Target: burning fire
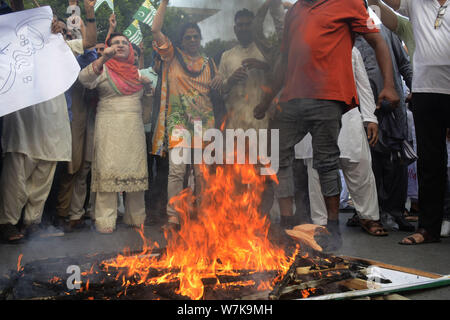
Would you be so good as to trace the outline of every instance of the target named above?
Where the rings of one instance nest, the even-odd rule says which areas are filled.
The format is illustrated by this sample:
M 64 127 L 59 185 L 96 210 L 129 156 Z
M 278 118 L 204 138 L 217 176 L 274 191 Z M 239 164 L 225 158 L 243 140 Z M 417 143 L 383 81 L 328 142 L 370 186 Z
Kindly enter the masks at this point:
M 18 272 L 24 268 L 21 266 L 21 262 L 23 255 L 24 254 L 20 254 L 18 258 L 17 266 L 17 270 Z
M 158 284 L 179 281 L 179 286 L 175 293 L 195 299 L 201 299 L 204 294 L 204 284 L 202 279 L 216 278 L 216 287 L 239 285 L 244 286 L 254 286 L 258 290 L 266 290 L 271 288 L 271 284 L 263 281 L 251 280 L 228 284 L 221 284 L 218 276 L 237 276 L 243 270 L 250 273 L 270 271 L 276 271 L 279 279 L 287 272 L 297 252 L 289 258 L 283 249 L 276 246 L 268 240 L 269 224 L 268 217 L 261 215 L 258 209 L 265 184 L 266 177 L 259 175 L 253 165 L 229 165 L 215 167 L 215 174 L 211 174 L 210 170 L 207 166 L 202 167 L 203 178 L 201 199 L 195 199 L 190 188 L 186 189 L 177 197 L 170 200 L 175 209 L 180 213 L 181 231 L 165 234 L 168 244 L 165 252 L 160 258 L 148 255 L 157 244 L 149 245 L 149 241 L 144 237 L 143 230 L 139 231 L 144 241 L 144 249 L 141 255 L 137 256 L 120 255 L 113 260 L 104 262 L 104 266 L 127 270 L 126 276 L 138 279 L 137 284 Z M 163 276 L 150 276 L 155 270 L 162 271 Z M 123 286 L 127 287 L 132 284 L 123 278 Z

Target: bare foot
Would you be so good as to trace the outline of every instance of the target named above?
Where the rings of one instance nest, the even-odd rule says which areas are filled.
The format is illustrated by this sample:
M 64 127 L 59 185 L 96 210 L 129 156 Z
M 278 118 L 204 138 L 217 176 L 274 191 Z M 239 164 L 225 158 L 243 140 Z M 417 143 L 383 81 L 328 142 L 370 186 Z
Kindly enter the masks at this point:
M 401 242 L 401 244 L 408 244 L 406 245 L 418 244 L 422 243 L 426 240 L 425 239 L 422 234 L 418 233 L 416 233 L 412 235 L 404 238 Z

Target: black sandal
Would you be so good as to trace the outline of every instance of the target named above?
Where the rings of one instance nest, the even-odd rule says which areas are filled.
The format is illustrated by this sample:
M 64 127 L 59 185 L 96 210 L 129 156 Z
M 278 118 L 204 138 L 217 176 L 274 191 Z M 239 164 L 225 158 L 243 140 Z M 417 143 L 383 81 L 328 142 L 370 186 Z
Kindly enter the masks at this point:
M 17 243 L 22 240 L 24 236 L 17 228 L 17 227 L 11 224 L 0 224 L 0 238 L 2 242 L 11 243 L 9 244 Z

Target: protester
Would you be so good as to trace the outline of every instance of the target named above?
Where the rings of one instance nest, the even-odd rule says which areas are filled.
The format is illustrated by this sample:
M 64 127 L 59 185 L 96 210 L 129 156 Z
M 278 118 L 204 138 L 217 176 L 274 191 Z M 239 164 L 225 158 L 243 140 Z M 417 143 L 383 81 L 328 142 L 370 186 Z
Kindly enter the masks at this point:
M 367 4 L 375 6 L 379 9 L 375 11 L 380 15 L 380 18 L 384 26 L 394 33 L 402 40 L 406 47 L 407 53 L 410 58 L 411 69 L 413 64 L 413 59 L 415 48 L 415 44 L 413 31 L 411 23 L 409 19 L 396 13 L 380 0 L 369 0 Z M 417 221 L 417 214 L 419 210 L 418 203 L 417 188 L 418 190 L 417 179 L 417 163 L 415 162 L 408 166 L 408 197 L 410 201 L 409 211 L 405 209 L 405 219 L 408 221 Z M 410 110 L 407 110 L 408 118 L 408 132 L 414 135 L 410 141 L 413 141 L 413 146 L 415 151 L 417 150 L 415 140 L 415 132 L 413 116 Z M 406 101 L 408 106 L 411 107 L 410 89 L 408 94 L 405 93 Z
M 219 70 L 220 75 L 224 81 L 222 91 L 224 95 L 225 103 L 228 113 L 227 117 L 226 128 L 241 128 L 245 130 L 252 128 L 257 129 L 268 129 L 268 121 L 267 116 L 263 119 L 255 119 L 253 116 L 253 111 L 250 106 L 253 104 L 258 104 L 264 94 L 263 87 L 267 86 L 270 75 L 270 67 L 257 47 L 253 40 L 253 36 L 250 28 L 253 22 L 254 14 L 246 8 L 237 12 L 235 16 L 235 24 L 234 28 L 239 44 L 230 50 L 223 53 Z
M 384 2 L 401 14 L 409 17 L 412 25 L 416 49 L 414 55 L 414 74 L 412 88 L 412 100 L 417 142 L 418 162 L 419 204 L 420 208 L 418 228 L 416 233 L 403 239 L 400 243 L 406 245 L 413 245 L 440 241 L 440 233 L 443 219 L 444 197 L 446 185 L 446 159 L 447 155 L 445 141 L 446 129 L 450 127 L 450 89 L 448 85 L 450 81 L 450 48 L 448 44 L 450 33 L 450 15 L 446 13 L 449 4 L 446 0 L 430 1 L 388 0 Z
M 89 148 L 87 144 L 89 137 L 87 137 L 88 127 L 95 115 L 95 109 L 89 108 L 88 99 L 89 94 L 78 80 L 74 85 L 72 91 L 72 119 L 71 123 L 72 139 L 72 161 L 68 163 L 59 180 L 58 204 L 56 208 L 60 226 L 62 226 L 65 232 L 69 232 L 75 229 L 83 227 L 84 223 L 81 219 L 85 214 L 84 206 L 87 190 L 87 177 L 91 168 L 90 161 L 86 161 L 86 153 Z M 80 66 L 82 70 L 98 58 L 96 51 L 92 49 L 86 49 L 84 53 L 76 58 Z M 68 217 L 69 221 L 65 221 Z
M 414 231 L 414 226 L 404 219 L 405 204 L 407 196 L 408 178 L 408 165 L 401 156 L 403 144 L 408 140 L 407 116 L 404 92 L 402 82 L 402 76 L 408 87 L 411 87 L 412 77 L 412 69 L 407 55 L 403 48 L 401 41 L 398 37 L 381 24 L 381 34 L 387 43 L 390 53 L 394 74 L 394 82 L 396 91 L 400 99 L 399 107 L 393 110 L 382 101 L 375 100 L 377 104 L 381 104 L 381 108 L 376 111 L 380 129 L 380 138 L 377 144 L 372 147 L 372 161 L 373 169 L 377 183 L 377 187 L 382 223 L 393 229 L 399 229 L 403 231 Z M 375 53 L 363 38 L 359 37 L 356 41 L 356 47 L 361 51 L 375 98 L 383 86 L 382 76 L 375 58 Z
M 105 44 L 103 43 L 99 43 L 95 45 L 95 49 L 98 56 L 101 57 L 99 56 L 103 55 L 103 52 L 105 48 Z
M 254 18 L 254 13 L 246 9 L 242 9 L 235 14 L 234 22 L 235 20 L 234 30 L 239 44 L 233 48 L 223 53 L 219 69 L 219 73 L 223 80 L 222 91 L 227 111 L 225 129 L 242 129 L 246 131 L 250 129 L 258 130 L 263 129 L 268 130 L 268 117 L 261 119 L 255 119 L 253 116 L 253 106 L 261 101 L 263 94 L 263 88 L 267 86 L 270 77 L 271 69 L 269 65 L 253 40 L 253 36 L 251 28 Z M 273 194 L 272 181 L 268 178 L 266 184 L 265 190 L 262 195 L 261 213 L 268 216 L 273 203 Z M 248 144 L 245 151 L 258 147 L 253 145 Z
M 352 63 L 361 112 L 356 107 L 344 114 L 342 118 L 342 128 L 339 135 L 338 143 L 340 151 L 340 165 L 357 213 L 356 217 L 352 217 L 352 225 L 359 225 L 369 234 L 375 236 L 383 236 L 388 235 L 379 221 L 380 217 L 375 179 L 371 165 L 370 146 L 376 145 L 378 138 L 378 121 L 374 113 L 376 106 L 362 57 L 359 51 L 354 47 L 352 53 Z M 320 225 L 326 225 L 328 218 L 325 203 L 321 194 L 318 172 L 312 166 L 313 161 L 310 157 L 307 161 L 308 165 L 308 173 L 311 204 L 311 215 L 314 223 Z M 366 126 L 367 134 L 364 127 Z M 309 146 L 311 141 L 309 138 Z
M 111 233 L 116 229 L 117 209 L 117 192 L 127 192 L 125 202 L 126 209 L 124 221 L 127 225 L 139 227 L 144 223 L 145 217 L 144 191 L 148 188 L 145 138 L 142 115 L 143 109 L 142 96 L 151 93 L 150 80 L 139 76 L 138 70 L 134 65 L 134 55 L 132 47 L 127 38 L 118 33 L 114 33 L 107 39 L 103 56 L 98 59 L 80 72 L 79 81 L 89 89 L 97 88 L 99 93 L 94 136 L 94 155 L 92 171 L 92 191 L 96 192 L 95 217 L 95 225 L 98 232 L 103 233 Z
M 176 164 L 172 160 L 172 153 L 178 154 L 183 153 L 191 154 L 192 145 L 180 145 L 179 137 L 173 134 L 174 129 L 183 129 L 190 132 L 190 136 L 194 138 L 194 121 L 201 121 L 203 130 L 215 127 L 215 121 L 213 109 L 213 104 L 209 95 L 212 87 L 213 74 L 217 72 L 214 62 L 200 54 L 201 31 L 196 24 L 188 23 L 181 26 L 178 39 L 175 46 L 161 31 L 165 11 L 169 0 L 162 0 L 153 22 L 152 31 L 154 38 L 153 48 L 160 54 L 163 64 L 160 108 L 157 122 L 154 133 L 152 148 L 152 154 L 160 155 L 169 152 L 168 198 L 171 199 L 178 195 L 183 189 L 183 182 L 187 167 L 184 163 Z M 169 219 L 164 228 L 178 228 L 180 222 L 178 214 L 169 201 L 167 212 Z M 197 197 L 200 195 L 202 176 L 198 165 L 194 165 L 195 187 L 194 193 Z M 203 136 L 203 132 L 196 133 Z M 213 85 L 217 87 L 218 81 Z
M 56 167 L 57 161 L 71 161 L 71 138 L 69 117 L 65 95 L 61 94 L 53 99 L 19 110 L 4 117 L 2 144 L 5 155 L 2 173 L 0 180 L 0 235 L 3 240 L 10 242 L 20 240 L 26 235 L 30 237 L 39 235 L 41 231 L 40 226 L 44 205 L 50 191 Z M 86 39 L 71 40 L 66 42 L 75 54 L 83 54 L 85 48 L 95 46 L 97 34 L 94 13 L 95 0 L 84 0 L 87 22 Z M 54 19 L 51 27 L 53 33 L 67 34 L 66 27 Z M 17 225 L 24 210 L 23 225 L 23 230 L 19 232 Z
M 294 186 L 289 184 L 289 179 L 292 175 L 292 163 L 294 147 L 309 131 L 313 137 L 314 167 L 318 170 L 328 212 L 328 229 L 332 235 L 322 243 L 327 251 L 339 248 L 342 242 L 338 222 L 339 206 L 340 178 L 338 169 L 339 161 L 339 149 L 337 143 L 342 112 L 358 104 L 355 84 L 347 81 L 352 77 L 351 54 L 352 43 L 355 34 L 362 33 L 376 51 L 378 61 L 383 71 L 385 87 L 380 94 L 379 100 L 388 100 L 395 108 L 398 103 L 398 96 L 394 88 L 392 70 L 387 47 L 377 29 L 368 27 L 369 16 L 363 2 L 354 0 L 345 2 L 331 0 L 326 2 L 312 1 L 298 1 L 288 12 L 286 17 L 282 47 L 282 61 L 275 74 L 276 78 L 272 86 L 272 92 L 266 94 L 262 102 L 254 110 L 255 117 L 259 119 L 263 118 L 273 99 L 284 86 L 281 98 L 281 110 L 276 111 L 273 126 L 280 130 L 280 168 L 278 172 L 279 184 L 276 189 L 282 215 L 292 217 Z
M 283 3 L 279 0 L 266 0 L 262 6 L 258 10 L 253 23 L 252 28 L 254 42 L 273 72 L 273 67 L 279 59 L 280 44 L 283 34 L 285 10 L 293 5 L 289 3 Z M 288 228 L 297 225 L 311 222 L 308 186 L 308 179 L 307 168 L 302 159 L 295 159 L 293 165 L 293 174 L 292 181 L 295 191 L 295 212 L 294 216 L 280 216 L 280 223 L 281 227 Z M 276 39 L 270 39 L 265 35 L 263 25 L 269 11 L 272 18 L 275 29 L 275 33 Z M 274 103 L 268 113 L 269 122 L 270 121 L 277 105 Z M 286 210 L 281 213 L 284 214 Z
M 90 120 L 95 114 L 88 108 L 86 96 L 88 92 L 79 81 L 76 81 L 70 90 L 66 93 L 66 100 L 71 101 L 71 125 L 72 147 L 72 161 L 67 163 L 63 163 L 63 170 L 61 170 L 58 182 L 58 189 L 56 210 L 57 216 L 57 225 L 63 228 L 65 232 L 69 232 L 84 225 L 81 219 L 84 214 L 84 205 L 87 189 L 86 180 L 91 168 L 90 163 L 85 161 L 85 155 L 86 149 L 85 145 L 87 126 Z M 82 70 L 99 57 L 94 48 L 90 49 L 85 49 L 82 55 L 77 56 L 77 60 Z M 115 29 L 115 17 L 111 14 L 110 21 L 110 31 Z
M 154 51 L 152 62 L 152 67 L 158 78 L 155 89 L 150 127 L 150 132 L 148 135 L 147 146 L 151 161 L 150 160 L 149 167 L 153 169 L 153 175 L 149 177 L 150 183 L 150 188 L 148 197 L 146 199 L 146 203 L 149 212 L 147 212 L 148 224 L 155 224 L 160 218 L 163 219 L 167 218 L 167 207 L 168 199 L 167 195 L 169 167 L 169 163 L 167 153 L 163 153 L 159 155 L 154 154 L 152 141 L 157 124 L 159 112 L 161 104 L 162 72 L 162 65 L 161 56 Z

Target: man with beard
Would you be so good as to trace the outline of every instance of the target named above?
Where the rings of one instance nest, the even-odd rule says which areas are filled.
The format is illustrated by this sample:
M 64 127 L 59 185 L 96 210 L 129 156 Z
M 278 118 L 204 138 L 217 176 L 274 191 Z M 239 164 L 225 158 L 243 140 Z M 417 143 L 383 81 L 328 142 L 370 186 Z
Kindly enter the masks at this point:
M 239 43 L 237 46 L 225 52 L 222 57 L 219 72 L 224 81 L 223 84 L 223 91 L 228 115 L 227 128 L 241 128 L 245 130 L 250 128 L 257 129 L 268 129 L 267 117 L 261 119 L 254 119 L 251 104 L 260 102 L 263 95 L 262 87 L 267 86 L 268 82 L 268 75 L 270 68 L 265 59 L 253 40 L 253 36 L 251 30 L 251 26 L 254 18 L 254 14 L 246 9 L 236 12 L 234 30 Z
M 242 129 L 245 131 L 249 129 L 259 130 L 260 129 L 268 129 L 268 118 L 267 116 L 262 119 L 255 119 L 253 116 L 253 106 L 259 103 L 264 95 L 263 88 L 267 86 L 270 68 L 254 41 L 251 27 L 254 19 L 254 14 L 247 9 L 242 9 L 236 13 L 234 20 L 235 22 L 234 28 L 235 34 L 239 42 L 235 47 L 223 53 L 219 69 L 219 73 L 223 80 L 222 91 L 227 111 L 226 123 L 225 127 L 228 129 Z M 268 214 L 271 208 L 273 201 L 273 190 L 269 182 L 265 193 L 262 197 L 263 201 L 261 209 L 264 214 Z M 248 148 L 257 148 L 258 146 L 249 145 Z

